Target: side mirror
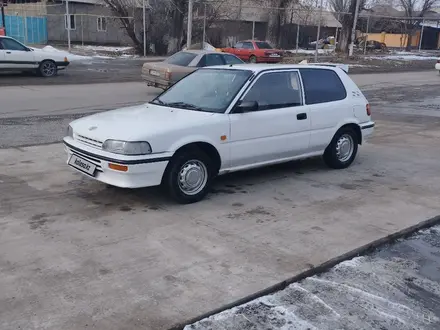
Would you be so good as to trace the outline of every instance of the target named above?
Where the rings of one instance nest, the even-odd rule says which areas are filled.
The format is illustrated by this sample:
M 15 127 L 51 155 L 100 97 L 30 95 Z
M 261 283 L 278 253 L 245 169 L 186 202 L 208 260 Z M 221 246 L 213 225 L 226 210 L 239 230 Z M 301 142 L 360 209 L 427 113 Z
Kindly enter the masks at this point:
M 259 107 L 258 102 L 254 101 L 240 101 L 240 103 L 235 107 L 234 112 L 235 113 L 243 113 L 257 111 Z
M 34 51 L 30 48 L 26 48 L 26 51 L 29 52 Z

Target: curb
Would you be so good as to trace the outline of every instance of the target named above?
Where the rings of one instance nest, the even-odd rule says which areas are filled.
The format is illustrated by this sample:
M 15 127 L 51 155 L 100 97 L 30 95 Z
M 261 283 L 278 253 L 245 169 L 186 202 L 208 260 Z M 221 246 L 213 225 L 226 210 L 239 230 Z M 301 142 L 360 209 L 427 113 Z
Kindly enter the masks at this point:
M 431 227 L 440 223 L 440 215 L 439 215 L 406 228 L 405 228 L 397 232 L 381 238 L 327 261 L 315 267 L 309 269 L 274 285 L 233 302 L 183 322 L 175 325 L 167 330 L 183 330 L 185 326 L 189 325 L 211 316 L 246 303 L 256 299 L 282 290 L 292 283 L 297 282 L 309 277 L 323 273 L 342 262 L 371 252 L 376 249 L 388 244 L 392 243 L 399 239 L 405 238 L 412 235 L 416 232 L 423 229 Z

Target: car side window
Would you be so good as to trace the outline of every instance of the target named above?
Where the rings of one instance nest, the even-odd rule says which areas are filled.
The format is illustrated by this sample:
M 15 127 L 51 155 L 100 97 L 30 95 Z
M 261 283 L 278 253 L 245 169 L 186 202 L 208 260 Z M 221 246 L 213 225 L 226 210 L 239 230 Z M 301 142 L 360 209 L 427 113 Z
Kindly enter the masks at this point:
M 237 57 L 229 54 L 224 54 L 223 56 L 222 54 L 225 64 L 229 65 L 238 64 L 243 64 L 244 62 Z
M 264 74 L 260 76 L 248 92 L 243 99 L 243 101 L 255 101 L 259 104 L 258 111 L 265 110 L 269 110 L 290 107 L 298 106 L 302 105 L 301 88 L 298 72 L 294 71 L 286 71 L 282 72 L 273 72 Z
M 241 49 L 243 48 L 243 44 L 244 43 L 241 42 L 237 43 L 234 47 L 234 48 Z
M 205 57 L 205 66 L 211 66 L 220 65 L 224 65 L 223 59 L 221 54 L 207 54 L 203 57 Z
M 252 43 L 250 42 L 244 42 L 243 44 L 243 48 L 246 49 L 254 49 L 254 47 Z
M 3 49 L 8 50 L 22 51 L 26 51 L 26 47 L 25 47 L 19 43 L 14 40 L 6 38 L 5 37 L 2 41 Z
M 347 93 L 345 87 L 336 72 L 332 70 L 320 69 L 307 68 L 305 69 L 300 69 L 304 88 L 306 104 L 316 104 L 337 101 L 345 99 L 347 97 Z

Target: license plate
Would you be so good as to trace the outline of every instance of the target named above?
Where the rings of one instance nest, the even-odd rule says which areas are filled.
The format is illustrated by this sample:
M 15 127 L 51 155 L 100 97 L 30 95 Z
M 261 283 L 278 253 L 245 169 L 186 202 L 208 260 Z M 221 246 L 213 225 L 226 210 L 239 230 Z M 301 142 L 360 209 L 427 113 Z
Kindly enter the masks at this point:
M 71 166 L 89 175 L 94 176 L 95 171 L 96 169 L 96 165 L 75 155 L 72 155 L 68 163 Z
M 280 55 L 278 54 L 273 54 L 269 55 L 269 57 L 280 57 Z
M 160 73 L 154 70 L 150 70 L 150 75 L 155 76 L 160 76 Z

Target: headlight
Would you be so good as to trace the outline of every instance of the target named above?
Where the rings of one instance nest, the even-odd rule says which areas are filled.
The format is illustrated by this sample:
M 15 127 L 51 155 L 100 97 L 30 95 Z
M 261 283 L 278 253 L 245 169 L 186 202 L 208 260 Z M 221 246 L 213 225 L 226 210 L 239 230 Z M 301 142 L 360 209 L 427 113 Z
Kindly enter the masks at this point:
M 150 154 L 152 151 L 151 147 L 149 143 L 144 141 L 138 142 L 132 142 L 113 140 L 106 140 L 103 145 L 103 150 L 113 153 L 125 155 L 141 155 Z
M 73 138 L 73 130 L 71 126 L 69 125 L 66 130 L 66 136 L 69 137 Z

